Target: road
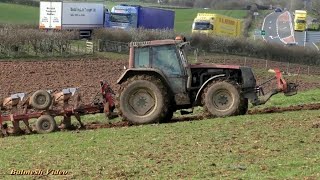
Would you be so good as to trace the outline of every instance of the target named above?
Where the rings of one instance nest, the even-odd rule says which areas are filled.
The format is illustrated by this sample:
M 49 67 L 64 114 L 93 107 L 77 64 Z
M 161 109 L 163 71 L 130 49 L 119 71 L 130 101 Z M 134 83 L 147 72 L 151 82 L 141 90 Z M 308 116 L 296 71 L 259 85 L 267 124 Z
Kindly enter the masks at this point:
M 265 30 L 266 34 L 263 38 L 266 42 L 282 44 L 284 45 L 288 43 L 297 43 L 298 46 L 302 46 L 308 48 L 314 49 L 319 51 L 318 47 L 316 46 L 314 41 L 311 40 L 316 38 L 313 37 L 319 35 L 319 41 L 320 39 L 320 33 L 318 32 L 314 32 L 311 37 L 310 32 L 295 32 L 293 28 L 293 18 L 289 11 L 284 11 L 286 12 L 273 12 L 267 15 L 264 20 L 262 27 L 262 30 Z

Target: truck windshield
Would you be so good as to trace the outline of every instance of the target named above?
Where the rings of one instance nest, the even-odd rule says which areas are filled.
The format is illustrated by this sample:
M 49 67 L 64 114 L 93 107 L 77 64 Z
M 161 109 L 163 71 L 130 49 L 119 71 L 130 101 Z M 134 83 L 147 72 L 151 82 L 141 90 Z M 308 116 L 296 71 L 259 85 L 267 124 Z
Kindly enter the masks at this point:
M 197 30 L 213 30 L 213 25 L 212 25 L 208 22 L 195 22 L 194 24 L 194 28 L 192 29 Z
M 131 15 L 129 14 L 111 14 L 110 19 L 111 22 L 125 23 L 129 23 L 131 18 Z
M 296 23 L 306 23 L 306 21 L 304 20 L 298 20 L 300 19 L 296 20 Z

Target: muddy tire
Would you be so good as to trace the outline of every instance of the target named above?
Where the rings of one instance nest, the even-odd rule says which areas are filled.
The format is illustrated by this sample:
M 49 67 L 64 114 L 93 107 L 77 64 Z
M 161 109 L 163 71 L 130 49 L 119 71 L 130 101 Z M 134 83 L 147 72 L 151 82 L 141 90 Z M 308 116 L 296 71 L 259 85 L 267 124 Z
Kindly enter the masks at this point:
M 206 87 L 203 94 L 202 95 L 202 105 L 203 103 L 205 113 L 210 116 L 219 117 L 223 117 L 236 115 L 239 113 L 240 101 L 240 95 L 239 88 L 235 85 L 229 82 L 225 81 L 214 81 Z
M 243 98 L 243 96 L 240 100 L 240 104 L 238 112 L 238 115 L 245 115 L 247 113 L 249 104 L 248 101 L 248 99 L 247 98 Z
M 51 104 L 52 100 L 52 98 L 50 94 L 46 91 L 42 90 L 38 90 L 31 96 L 30 101 L 31 106 L 36 109 L 40 110 L 44 110 L 49 108 Z
M 121 84 L 120 90 L 117 96 L 116 106 L 122 119 L 130 122 L 134 124 L 144 124 L 161 122 L 165 117 L 168 111 L 169 100 L 168 95 L 167 89 L 160 80 L 152 76 L 140 75 L 129 78 L 126 82 Z
M 37 119 L 37 120 L 35 125 L 36 129 L 37 132 L 42 134 L 47 133 L 49 133 L 55 131 L 57 126 L 56 127 L 56 122 L 52 116 L 48 115 L 43 115 L 41 116 Z

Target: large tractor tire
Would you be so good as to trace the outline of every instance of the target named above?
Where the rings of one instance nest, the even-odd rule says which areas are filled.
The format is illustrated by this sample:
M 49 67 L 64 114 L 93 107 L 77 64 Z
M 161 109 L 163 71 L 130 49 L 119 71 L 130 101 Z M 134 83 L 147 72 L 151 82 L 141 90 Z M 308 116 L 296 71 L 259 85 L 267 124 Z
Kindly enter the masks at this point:
M 38 90 L 31 96 L 30 101 L 31 106 L 36 109 L 40 110 L 44 110 L 49 108 L 52 102 L 52 98 L 50 94 L 46 91 L 42 90 Z
M 42 134 L 47 133 L 49 133 L 55 131 L 57 126 L 56 127 L 56 122 L 52 116 L 48 115 L 43 115 L 41 116 L 37 119 L 37 120 L 35 125 L 36 129 L 37 132 Z
M 240 103 L 240 95 L 239 88 L 235 85 L 229 82 L 225 81 L 214 81 L 206 87 L 203 94 L 202 95 L 202 103 L 204 107 L 204 111 L 209 115 L 216 117 L 223 117 L 237 115 L 239 111 Z
M 160 80 L 152 76 L 138 75 L 130 78 L 125 82 L 121 84 L 121 88 L 117 97 L 116 105 L 120 116 L 125 120 L 129 121 L 134 124 L 144 124 L 161 122 L 166 116 L 168 112 L 169 101 L 167 88 L 163 84 Z

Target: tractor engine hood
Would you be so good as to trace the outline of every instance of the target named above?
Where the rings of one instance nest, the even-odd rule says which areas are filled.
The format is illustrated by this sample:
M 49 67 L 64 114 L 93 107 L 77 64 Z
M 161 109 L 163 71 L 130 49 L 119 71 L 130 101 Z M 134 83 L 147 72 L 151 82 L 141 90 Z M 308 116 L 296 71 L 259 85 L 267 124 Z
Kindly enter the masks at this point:
M 197 63 L 195 64 L 189 64 L 189 66 L 188 66 L 191 70 L 194 69 L 218 69 L 222 70 L 223 69 L 227 69 L 241 71 L 242 84 L 242 88 L 255 88 L 256 86 L 256 80 L 252 70 L 250 67 L 235 65 L 225 65 L 209 63 Z

